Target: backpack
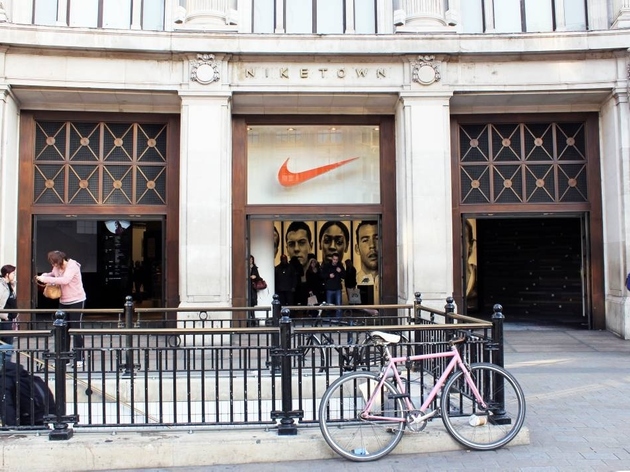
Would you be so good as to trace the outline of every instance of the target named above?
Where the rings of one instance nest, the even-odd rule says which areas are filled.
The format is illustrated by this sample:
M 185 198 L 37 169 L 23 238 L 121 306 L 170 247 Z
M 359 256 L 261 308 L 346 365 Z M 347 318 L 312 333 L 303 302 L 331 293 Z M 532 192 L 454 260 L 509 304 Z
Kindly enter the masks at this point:
M 0 405 L 0 414 L 5 426 L 13 426 L 18 425 L 18 419 L 20 426 L 40 426 L 45 424 L 45 416 L 55 412 L 55 402 L 53 393 L 41 377 L 31 374 L 21 365 L 6 361 L 0 380 L 0 387 L 2 394 Z
M 54 396 L 51 390 L 41 377 L 37 375 L 33 375 L 33 390 L 32 394 L 33 402 L 33 409 L 34 413 L 33 420 L 33 425 L 43 425 L 45 417 L 50 414 L 54 414 L 56 410 Z
M 627 275 L 625 284 L 627 289 L 630 290 L 630 273 L 627 274 L 629 275 Z

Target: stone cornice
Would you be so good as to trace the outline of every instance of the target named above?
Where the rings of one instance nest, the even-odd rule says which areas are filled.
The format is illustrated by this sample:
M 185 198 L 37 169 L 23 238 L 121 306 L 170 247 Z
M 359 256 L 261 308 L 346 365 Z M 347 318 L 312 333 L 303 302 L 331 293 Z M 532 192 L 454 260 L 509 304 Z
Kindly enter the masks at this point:
M 12 47 L 30 47 L 92 51 L 128 51 L 132 53 L 171 53 L 175 54 L 210 49 L 216 53 L 248 54 L 313 55 L 388 55 L 411 54 L 488 55 L 511 54 L 523 55 L 532 54 L 591 52 L 626 50 L 630 40 L 630 30 L 614 30 L 583 32 L 466 35 L 440 34 L 355 35 L 351 36 L 337 35 L 323 36 L 315 35 L 270 35 L 191 32 L 161 32 L 126 30 L 101 30 L 61 27 L 49 27 L 3 23 L 0 26 L 0 43 Z

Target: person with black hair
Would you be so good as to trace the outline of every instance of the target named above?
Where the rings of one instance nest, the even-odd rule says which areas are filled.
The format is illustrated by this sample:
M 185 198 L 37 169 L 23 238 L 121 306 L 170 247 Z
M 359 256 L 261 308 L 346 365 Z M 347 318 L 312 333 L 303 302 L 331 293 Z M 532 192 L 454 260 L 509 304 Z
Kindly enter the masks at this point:
M 346 275 L 345 270 L 339 260 L 339 254 L 333 254 L 330 262 L 325 262 L 321 268 L 321 276 L 324 284 L 326 295 L 326 303 L 334 305 L 342 305 L 342 281 Z M 343 315 L 339 308 L 336 312 L 336 317 L 339 318 Z
M 294 294 L 296 286 L 296 275 L 293 267 L 289 262 L 287 257 L 284 253 L 281 257 L 281 261 L 275 268 L 275 290 L 281 306 L 289 306 L 294 304 Z
M 249 274 L 250 282 L 250 297 L 249 302 L 252 307 L 258 304 L 257 294 L 257 290 L 255 286 L 256 281 L 260 279 L 259 269 L 255 262 L 255 259 L 253 255 L 250 255 L 250 276 Z

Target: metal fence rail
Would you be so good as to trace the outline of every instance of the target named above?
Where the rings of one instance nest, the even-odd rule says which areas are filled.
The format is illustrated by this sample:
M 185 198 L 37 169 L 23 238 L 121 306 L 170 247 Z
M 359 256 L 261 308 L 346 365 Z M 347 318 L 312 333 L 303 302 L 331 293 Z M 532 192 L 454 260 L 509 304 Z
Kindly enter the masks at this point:
M 53 323 L 34 322 L 15 332 L 14 359 L 32 375 L 39 375 L 50 385 L 55 397 L 54 405 L 45 404 L 46 424 L 52 425 L 51 439 L 68 439 L 73 429 L 103 427 L 111 428 L 228 425 L 254 425 L 277 426 L 279 434 L 295 434 L 297 425 L 317 422 L 317 408 L 323 392 L 332 381 L 348 370 L 379 370 L 381 353 L 370 341 L 370 333 L 376 329 L 401 334 L 401 342 L 393 348 L 397 355 L 437 352 L 447 349 L 448 340 L 460 329 L 473 333 L 472 341 L 464 347 L 469 360 L 502 363 L 502 317 L 499 306 L 490 322 L 457 315 L 450 299 L 442 311 L 423 306 L 419 293 L 413 305 L 376 305 L 365 308 L 343 307 L 346 316 L 338 320 L 331 311 L 340 307 L 318 307 L 319 316 L 291 320 L 291 307 L 282 308 L 275 299 L 262 326 L 251 327 L 220 316 L 249 308 L 217 308 L 199 309 L 197 319 L 181 320 L 168 327 L 167 311 L 196 313 L 189 309 L 143 309 L 139 314 L 129 299 L 123 310 L 108 311 L 118 320 L 99 322 L 84 321 L 81 327 L 67 325 L 64 312 L 57 312 Z M 405 374 L 415 394 L 421 395 L 432 386 L 444 367 L 439 360 L 409 367 Z M 21 418 L 4 422 L 3 429 L 28 429 L 42 426 Z M 83 335 L 85 341 L 83 349 L 66 351 L 67 336 Z M 150 312 L 162 313 L 165 318 L 145 322 L 141 319 Z M 0 388 L 8 382 L 6 362 L 0 371 Z M 75 358 L 84 358 L 83 366 L 70 362 Z M 7 414 L 3 402 L 0 414 L 4 420 Z M 19 392 L 11 393 L 19 401 Z

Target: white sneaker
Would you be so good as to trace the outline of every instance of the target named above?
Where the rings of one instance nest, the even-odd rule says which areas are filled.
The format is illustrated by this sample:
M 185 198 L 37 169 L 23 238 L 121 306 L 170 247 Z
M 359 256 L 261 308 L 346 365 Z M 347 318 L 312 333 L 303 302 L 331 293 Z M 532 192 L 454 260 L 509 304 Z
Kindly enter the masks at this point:
M 77 369 L 83 369 L 84 363 L 83 361 L 77 361 L 76 364 Z

